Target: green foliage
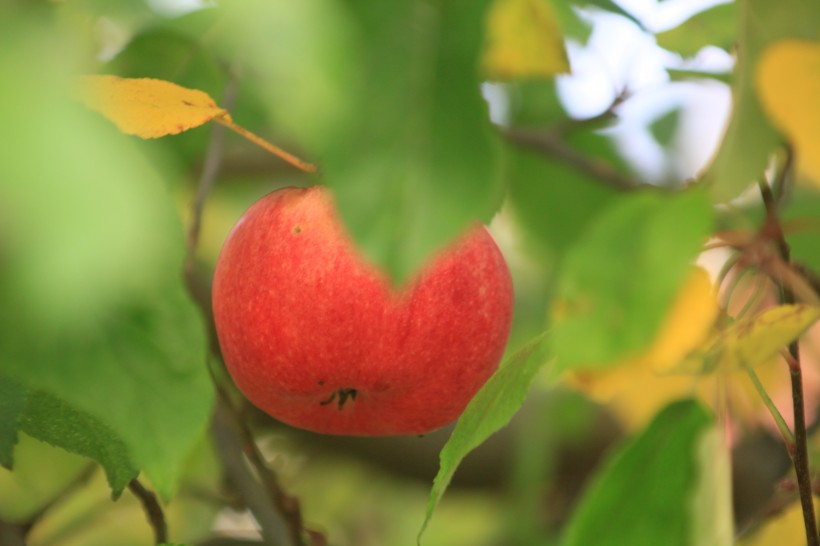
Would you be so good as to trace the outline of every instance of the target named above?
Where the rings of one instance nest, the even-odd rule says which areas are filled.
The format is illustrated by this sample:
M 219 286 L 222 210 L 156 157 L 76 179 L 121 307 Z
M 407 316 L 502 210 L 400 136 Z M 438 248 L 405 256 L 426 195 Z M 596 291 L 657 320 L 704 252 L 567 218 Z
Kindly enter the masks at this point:
M 681 113 L 680 109 L 673 109 L 654 120 L 649 127 L 651 133 L 656 141 L 663 147 L 668 147 L 672 142 L 677 132 Z
M 648 428 L 612 456 L 587 487 L 581 501 L 568 525 L 563 544 L 567 546 L 594 544 L 603 546 L 612 545 L 652 546 L 661 543 L 672 546 L 693 546 L 701 544 L 729 545 L 732 539 L 728 489 L 728 473 L 717 477 L 707 468 L 719 463 L 721 446 L 714 442 L 712 416 L 701 406 L 691 400 L 672 404 L 659 413 Z M 728 520 L 697 522 L 703 518 L 714 518 L 715 514 Z M 625 499 L 641 499 L 636 503 Z M 675 468 L 675 472 L 668 472 L 668 468 Z
M 137 476 L 138 470 L 133 464 L 127 447 L 114 431 L 97 420 L 73 408 L 55 397 L 43 392 L 34 391 L 28 394 L 25 409 L 20 416 L 19 430 L 36 439 L 97 461 L 106 470 L 108 481 L 112 490 L 112 496 L 116 499 L 131 480 Z
M 634 356 L 652 340 L 666 315 L 667 309 L 681 288 L 688 272 L 688 266 L 695 259 L 711 227 L 710 205 L 703 191 L 691 190 L 675 195 L 665 195 L 654 192 L 638 193 L 621 198 L 595 219 L 567 255 L 559 275 L 553 313 L 554 350 L 560 369 L 603 367 L 617 365 L 619 359 Z
M 537 373 L 547 363 L 550 334 L 546 333 L 534 339 L 516 353 L 504 361 L 496 372 L 471 401 L 458 421 L 452 434 L 440 454 L 440 468 L 435 478 L 428 502 L 424 521 L 417 537 L 420 541 L 433 513 L 449 484 L 458 466 L 464 457 L 493 434 L 506 425 L 521 406 Z
M 200 248 L 218 249 L 231 225 L 255 198 L 281 185 L 321 183 L 333 188 L 344 220 L 359 247 L 397 282 L 407 279 L 429 256 L 473 221 L 489 222 L 501 210 L 496 232 L 516 278 L 516 326 L 511 347 L 549 326 L 549 330 L 509 356 L 468 407 L 438 456 L 439 468 L 430 492 L 397 479 L 379 485 L 379 498 L 390 498 L 375 517 L 364 487 L 376 474 L 370 465 L 349 462 L 323 444 L 324 471 L 306 479 L 292 468 L 314 463 L 294 446 L 266 451 L 287 487 L 299 491 L 311 526 L 337 529 L 344 510 L 368 512 L 338 544 L 411 534 L 418 529 L 411 509 L 392 521 L 389 514 L 412 504 L 425 516 L 418 538 L 448 544 L 428 522 L 450 525 L 442 499 L 464 458 L 497 439 L 531 392 L 554 389 L 533 379 L 551 361 L 550 382 L 566 373 L 583 392 L 584 374 L 640 377 L 652 394 L 664 379 L 623 365 L 674 330 L 664 323 L 708 237 L 717 235 L 737 261 L 716 292 L 728 294 L 737 270 L 747 267 L 778 286 L 798 277 L 798 304 L 735 311 L 744 301 L 720 302 L 719 319 L 702 339 L 690 339 L 672 372 L 692 385 L 719 376 L 734 389 L 733 369 L 754 364 L 769 389 L 763 364 L 799 335 L 813 336 L 820 262 L 817 182 L 796 169 L 809 152 L 774 129 L 760 103 L 756 71 L 764 49 L 787 37 L 817 41 L 820 7 L 813 0 L 746 0 L 715 6 L 656 36 L 659 45 L 687 59 L 711 44 L 736 54 L 737 67 L 730 75 L 667 66 L 672 82 L 710 78 L 732 86 L 733 112 L 720 145 L 698 181 L 646 181 L 617 137 L 646 92 L 627 68 L 609 78 L 620 98 L 592 120 L 570 119 L 553 79 L 512 74 L 506 83 L 491 85 L 498 121 L 492 124 L 481 92 L 490 0 L 250 0 L 224 3 L 180 17 L 160 16 L 147 1 L 80 0 L 61 3 L 8 3 L 0 6 L 0 120 L 0 466 L 0 524 L 34 524 L 31 544 L 133 544 L 148 538 L 117 537 L 122 516 L 145 520 L 138 499 L 126 493 L 110 504 L 139 472 L 159 492 L 170 521 L 182 528 L 168 545 L 207 533 L 218 510 L 248 501 L 222 472 L 233 463 L 214 460 L 206 436 L 214 398 L 210 356 L 208 293 L 213 256 Z M 640 433 L 610 424 L 609 433 L 626 435 L 621 448 L 596 473 L 566 524 L 544 511 L 563 447 L 597 432 L 594 415 L 619 406 L 589 389 L 590 397 L 575 392 L 564 402 L 531 404 L 514 446 L 510 511 L 513 542 L 548 543 L 559 532 L 565 546 L 618 544 L 729 545 L 733 535 L 728 460 L 712 411 L 691 400 L 669 405 Z M 235 121 L 319 165 L 319 176 L 307 177 L 230 136 L 216 158 L 211 127 L 152 142 L 135 141 L 73 100 L 76 77 L 89 72 L 160 78 L 209 93 L 220 105 L 229 100 Z M 547 37 L 563 54 L 564 39 L 584 45 L 594 30 L 588 12 L 612 12 L 643 28 L 639 19 L 612 0 L 541 0 L 549 6 L 559 35 Z M 179 212 L 197 190 L 201 172 L 215 174 L 217 189 L 206 198 L 199 253 L 183 235 L 194 223 Z M 682 107 L 644 125 L 669 160 L 690 112 Z M 467 517 L 494 531 L 501 508 L 484 497 Z M 766 212 L 758 197 L 736 199 L 760 179 L 771 181 L 777 206 Z M 259 433 L 292 441 L 296 433 L 254 418 Z M 716 409 L 752 430 L 757 422 L 719 404 Z M 782 226 L 793 263 L 779 254 Z M 709 401 L 735 398 L 722 389 Z M 333 476 L 356 467 L 356 478 Z M 696 330 L 695 322 L 677 327 L 683 333 Z M 782 159 L 796 148 L 797 163 Z
M 789 37 L 816 39 L 816 30 L 820 24 L 820 5 L 809 0 L 790 0 L 776 4 L 763 0 L 748 0 L 738 11 L 738 28 L 737 41 L 740 54 L 736 74 L 736 84 L 733 90 L 734 103 L 732 117 L 726 131 L 723 142 L 706 175 L 704 182 L 711 187 L 716 199 L 723 201 L 733 198 L 762 176 L 771 155 L 782 140 L 761 109 L 757 94 L 754 75 L 757 62 L 764 48 L 778 40 Z
M 738 3 L 730 2 L 717 5 L 695 15 L 674 28 L 656 35 L 658 45 L 666 49 L 677 52 L 686 57 L 693 56 L 706 46 L 714 45 L 731 52 L 737 38 L 737 21 Z
M 0 464 L 10 470 L 13 464 L 13 452 L 17 441 L 20 416 L 26 404 L 26 390 L 17 382 L 7 377 L 0 376 Z
M 147 472 L 164 496 L 171 496 L 182 460 L 209 417 L 212 395 L 205 357 L 205 329 L 199 312 L 185 294 L 179 275 L 184 249 L 181 226 L 169 194 L 156 167 L 148 164 L 113 127 L 102 124 L 66 100 L 61 91 L 70 86 L 69 74 L 30 71 L 20 58 L 48 63 L 51 56 L 62 55 L 60 36 L 22 27 L 5 34 L 17 43 L 14 53 L 0 52 L 0 62 L 11 75 L 5 79 L 0 113 L 10 123 L 9 145 L 0 150 L 4 173 L 0 184 L 1 208 L 10 235 L 5 240 L 9 267 L 3 268 L 0 289 L 4 303 L 0 316 L 0 372 L 35 390 L 49 394 L 55 402 L 38 409 L 37 422 L 83 416 L 108 427 L 107 431 L 90 429 L 86 439 L 48 434 L 48 439 L 69 449 L 99 444 L 100 435 L 116 431 L 136 464 Z M 128 459 L 109 467 L 112 485 L 121 490 Z M 18 105 L 33 101 L 39 108 L 22 116 Z M 110 463 L 112 454 L 95 453 Z M 82 432 L 76 422 L 65 429 Z M 36 157 L 45 149 L 49 159 Z

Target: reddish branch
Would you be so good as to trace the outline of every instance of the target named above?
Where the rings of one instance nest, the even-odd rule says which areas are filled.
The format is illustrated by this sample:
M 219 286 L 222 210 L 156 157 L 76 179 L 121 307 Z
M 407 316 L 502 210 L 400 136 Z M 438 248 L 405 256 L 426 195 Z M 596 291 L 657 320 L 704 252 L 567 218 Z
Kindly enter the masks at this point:
M 820 546 L 813 501 L 812 480 L 809 466 L 802 372 L 799 348 L 799 343 L 796 339 L 788 347 L 794 419 L 794 444 L 789 451 L 793 464 L 801 503 L 808 546 Z M 786 241 L 778 217 L 777 202 L 769 185 L 761 181 L 759 185 L 766 212 L 766 223 L 764 229 L 775 244 L 780 262 L 785 265 L 787 270 L 791 271 L 790 247 Z M 777 274 L 774 279 L 778 284 L 780 291 L 780 301 L 785 304 L 792 304 L 796 302 L 794 286 L 790 279 Z M 789 153 L 779 180 L 778 189 L 781 196 L 791 165 L 791 154 Z
M 144 487 L 136 477 L 129 483 L 128 488 L 139 500 L 143 506 L 144 511 L 154 532 L 155 540 L 155 544 L 159 545 L 167 542 L 167 526 L 163 510 L 156 497 L 155 493 Z

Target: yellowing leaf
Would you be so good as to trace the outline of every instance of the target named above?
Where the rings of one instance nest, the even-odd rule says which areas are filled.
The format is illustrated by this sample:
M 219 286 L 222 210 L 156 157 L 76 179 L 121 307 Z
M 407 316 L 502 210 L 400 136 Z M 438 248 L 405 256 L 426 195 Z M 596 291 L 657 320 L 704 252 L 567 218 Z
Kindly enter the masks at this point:
M 234 123 L 226 110 L 219 107 L 211 97 L 203 91 L 185 88 L 168 81 L 148 78 L 124 78 L 107 75 L 84 76 L 79 86 L 78 98 L 89 108 L 100 113 L 114 123 L 122 132 L 146 139 L 174 135 L 213 120 L 222 124 L 281 159 L 306 172 L 316 172 L 316 167 L 287 152 Z
M 820 307 L 803 304 L 777 306 L 750 317 L 739 320 L 724 330 L 716 334 L 699 350 L 690 355 L 681 365 L 681 370 L 709 371 L 719 368 L 732 370 L 747 367 L 754 367 L 773 358 L 789 343 L 800 335 L 820 317 Z
M 623 421 L 631 426 L 641 427 L 662 407 L 676 398 L 692 395 L 699 377 L 690 375 L 666 373 L 705 341 L 718 313 L 717 300 L 707 273 L 702 268 L 694 268 L 669 310 L 654 342 L 644 353 L 603 371 L 580 372 L 570 376 L 571 382 L 599 402 L 610 404 Z
M 644 357 L 654 370 L 667 371 L 705 340 L 718 314 L 719 307 L 710 279 L 706 271 L 697 267 L 687 280 L 680 293 L 674 302 L 653 344 Z
M 551 77 L 559 73 L 570 71 L 559 25 L 549 3 L 544 0 L 495 0 L 488 11 L 487 28 L 487 40 L 483 57 L 483 67 L 491 79 L 508 79 L 534 77 Z
M 769 546 L 777 544 L 799 546 L 807 544 L 805 527 L 801 505 L 799 501 L 795 501 L 782 512 L 767 522 L 755 533 L 739 542 L 739 546 Z M 818 499 L 814 497 L 815 512 L 817 512 Z
M 168 81 L 146 78 L 123 78 L 107 75 L 83 76 L 80 88 L 79 97 L 89 108 L 98 112 L 116 124 L 122 132 L 139 136 L 143 138 L 155 138 L 176 134 L 201 125 L 215 118 L 224 118 L 229 121 L 230 117 L 226 110 L 219 107 L 209 95 L 201 91 L 182 87 Z
M 777 42 L 764 51 L 759 62 L 756 73 L 758 92 L 765 110 L 774 124 L 792 140 L 797 149 L 798 169 L 820 186 L 820 111 L 820 42 L 800 40 L 783 40 Z

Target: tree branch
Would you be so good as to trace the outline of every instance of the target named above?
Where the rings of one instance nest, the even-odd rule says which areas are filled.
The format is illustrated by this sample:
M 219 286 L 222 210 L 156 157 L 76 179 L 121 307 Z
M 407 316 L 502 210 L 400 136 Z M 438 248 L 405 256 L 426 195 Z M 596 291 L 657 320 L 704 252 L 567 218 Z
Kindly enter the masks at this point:
M 25 525 L 11 523 L 0 519 L 0 543 L 4 546 L 26 546 L 26 538 L 27 530 Z
M 802 371 L 798 340 L 794 340 L 788 347 L 794 419 L 794 445 L 790 452 L 795 472 L 802 509 L 807 540 L 807 546 L 820 546 L 816 518 L 813 501 L 812 483 L 808 455 Z M 759 185 L 767 217 L 765 229 L 771 230 L 781 260 L 787 267 L 791 268 L 790 247 L 786 241 L 778 218 L 777 203 L 770 187 L 765 181 L 760 181 Z M 780 299 L 783 304 L 794 304 L 796 299 L 789 279 L 779 277 L 774 279 L 778 284 L 780 292 Z M 783 194 L 791 161 L 787 159 L 778 179 L 779 195 Z
M 142 485 L 136 477 L 129 483 L 128 488 L 140 501 L 146 514 L 148 520 L 154 532 L 155 540 L 155 544 L 159 545 L 167 542 L 168 538 L 167 526 L 163 510 L 158 501 L 155 493 L 149 490 Z
M 253 514 L 260 527 L 260 531 L 266 543 L 273 545 L 292 546 L 299 544 L 293 541 L 288 524 L 277 510 L 273 499 L 248 467 L 242 449 L 243 439 L 233 413 L 225 396 L 220 393 L 212 426 L 214 441 L 228 480 L 240 496 L 244 503 Z
M 515 128 L 501 128 L 501 135 L 514 144 L 545 154 L 568 165 L 581 172 L 597 179 L 621 191 L 630 191 L 643 187 L 630 179 L 622 175 L 606 161 L 590 157 L 572 148 L 553 130 L 538 130 Z
M 187 256 L 185 265 L 186 273 L 190 272 L 194 262 L 194 253 L 198 245 L 201 228 L 201 221 L 205 202 L 213 187 L 220 171 L 224 154 L 224 150 L 227 128 L 221 124 L 213 124 L 211 130 L 211 136 L 202 171 L 197 186 L 197 190 L 191 206 L 191 216 L 187 236 Z M 238 85 L 235 77 L 231 75 L 224 91 L 223 106 L 227 111 L 231 110 L 236 99 Z
M 226 476 L 246 507 L 252 512 L 259 526 L 263 538 L 267 543 L 286 546 L 300 546 L 304 544 L 301 516 L 297 501 L 283 492 L 274 473 L 268 468 L 250 432 L 233 404 L 221 381 L 221 377 L 212 367 L 208 367 L 218 394 L 216 410 L 211 425 L 212 436 Z M 226 127 L 216 124 L 212 130 L 211 141 L 192 205 L 190 223 L 188 227 L 187 252 L 184 275 L 192 297 L 206 318 L 211 316 L 209 294 L 199 289 L 199 280 L 196 269 L 195 253 L 199 238 L 202 214 L 206 200 L 218 176 L 222 162 Z M 236 89 L 236 79 L 232 77 L 226 88 L 223 104 L 228 111 L 235 101 Z M 218 344 L 211 329 L 211 347 L 218 353 Z

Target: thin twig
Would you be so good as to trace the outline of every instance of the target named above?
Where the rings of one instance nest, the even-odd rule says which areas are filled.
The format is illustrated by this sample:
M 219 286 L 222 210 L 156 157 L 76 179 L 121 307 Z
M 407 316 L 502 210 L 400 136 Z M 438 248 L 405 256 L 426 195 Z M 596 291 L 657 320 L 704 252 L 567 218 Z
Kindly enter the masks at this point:
M 223 159 L 226 134 L 226 127 L 221 124 L 213 124 L 211 130 L 211 136 L 201 174 L 198 181 L 196 193 L 191 206 L 191 216 L 188 228 L 187 241 L 188 254 L 185 266 L 188 272 L 193 265 L 194 253 L 198 245 L 203 211 L 206 200 L 218 178 Z M 225 88 L 223 102 L 226 110 L 232 109 L 236 99 L 238 86 L 235 76 L 231 75 Z
M 27 530 L 25 524 L 13 523 L 0 519 L 0 543 L 4 546 L 26 546 L 26 538 Z
M 809 466 L 802 372 L 798 340 L 789 343 L 788 351 L 791 358 L 789 367 L 791 382 L 794 417 L 794 449 L 790 452 L 795 472 L 801 504 L 808 546 L 820 546 L 813 500 L 812 483 Z M 773 231 L 775 243 L 782 262 L 790 267 L 790 248 L 784 237 L 778 218 L 777 203 L 769 185 L 761 180 L 759 186 L 767 216 L 767 227 Z M 780 291 L 780 299 L 783 304 L 795 304 L 795 296 L 790 283 L 781 278 L 774 278 L 778 283 Z M 779 195 L 784 195 L 783 186 L 786 182 L 789 172 L 781 172 L 778 179 L 780 182 Z M 788 167 L 793 163 L 788 158 L 783 167 Z
M 775 421 L 777 427 L 787 447 L 787 450 L 791 453 L 794 448 L 795 440 L 794 435 L 788 426 L 783 416 L 772 400 L 756 373 L 752 368 L 748 366 L 743 367 L 756 390 Z
M 285 516 L 293 544 L 297 546 L 304 546 L 305 542 L 303 538 L 304 529 L 300 506 L 297 499 L 286 494 L 282 488 L 275 473 L 270 469 L 249 429 L 241 421 L 239 429 L 242 436 L 245 455 L 251 463 L 268 491 L 272 493 L 275 502 L 280 513 Z
M 248 448 L 249 443 L 256 447 L 251 435 L 221 384 L 221 380 L 212 368 L 207 366 L 218 393 L 217 408 L 211 426 L 213 438 L 227 477 L 259 524 L 262 536 L 269 544 L 302 546 L 301 517 L 294 519 L 292 510 L 288 506 L 299 506 L 296 501 L 285 495 L 278 486 L 273 472 L 258 461 L 262 457 Z M 188 230 L 187 251 L 188 256 L 185 266 L 185 278 L 195 302 L 207 318 L 211 314 L 210 303 L 197 287 L 194 258 L 198 242 L 204 204 L 217 178 L 222 162 L 226 124 L 214 126 L 208 153 L 198 185 Z M 233 78 L 226 89 L 223 103 L 230 109 L 235 99 L 236 82 Z M 218 347 L 212 338 L 211 346 L 218 352 Z M 249 467 L 249 460 L 256 471 Z
M 156 494 L 143 486 L 136 477 L 128 485 L 128 489 L 137 497 L 143 506 L 144 511 L 151 526 L 154 532 L 155 540 L 155 544 L 159 545 L 167 542 L 167 524 L 163 510 L 157 499 Z
M 565 143 L 563 139 L 551 130 L 537 130 L 518 128 L 503 128 L 500 134 L 513 143 L 550 156 L 564 163 L 621 191 L 630 191 L 643 187 L 632 180 L 620 174 L 612 165 L 605 161 L 590 157 L 577 151 Z
M 255 134 L 237 125 L 226 116 L 213 118 L 213 120 L 225 126 L 269 152 L 304 172 L 315 173 L 317 170 L 316 166 L 303 160 L 288 152 L 274 145 Z
M 42 519 L 44 515 L 57 505 L 64 501 L 88 483 L 99 467 L 96 463 L 90 461 L 83 470 L 65 487 L 46 503 L 35 513 L 29 517 L 28 521 L 22 525 L 27 534 L 35 524 Z M 5 544 L 4 542 L 0 541 L 0 545 Z

